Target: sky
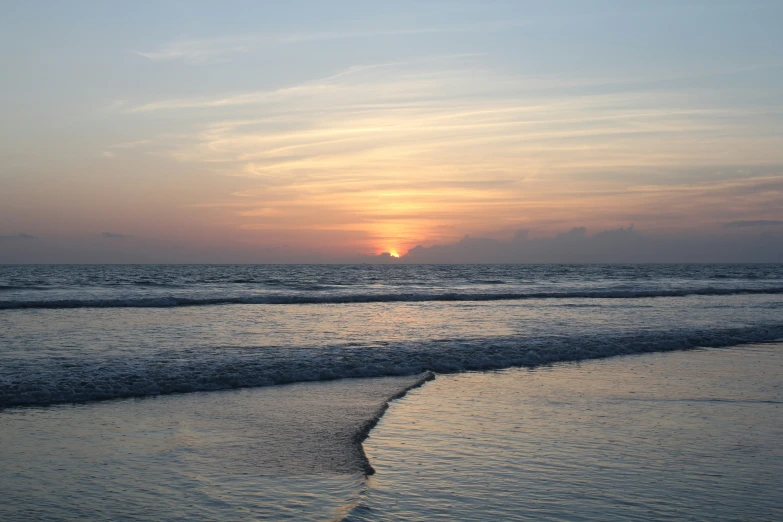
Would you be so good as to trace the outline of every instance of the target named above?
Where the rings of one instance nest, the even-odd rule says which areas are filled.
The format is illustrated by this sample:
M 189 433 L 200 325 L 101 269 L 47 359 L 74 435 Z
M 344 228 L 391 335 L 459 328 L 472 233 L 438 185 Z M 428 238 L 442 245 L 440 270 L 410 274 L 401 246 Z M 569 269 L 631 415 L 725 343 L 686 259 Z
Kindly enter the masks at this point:
M 778 0 L 536 1 L 278 1 L 30 2 L 2 0 L 0 27 L 0 262 L 519 262 L 783 261 L 783 3 Z

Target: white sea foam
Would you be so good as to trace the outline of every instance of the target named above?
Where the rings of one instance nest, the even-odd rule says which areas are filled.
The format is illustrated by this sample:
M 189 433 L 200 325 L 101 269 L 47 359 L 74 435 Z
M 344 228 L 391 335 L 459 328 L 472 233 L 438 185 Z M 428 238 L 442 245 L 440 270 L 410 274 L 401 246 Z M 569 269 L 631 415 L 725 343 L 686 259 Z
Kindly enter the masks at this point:
M 455 302 L 548 299 L 630 299 L 668 297 L 783 294 L 783 286 L 767 287 L 712 287 L 665 289 L 597 289 L 581 291 L 521 292 L 471 292 L 365 293 L 357 292 L 342 294 L 317 295 L 307 294 L 215 295 L 207 297 L 195 297 L 168 295 L 150 297 L 92 298 L 0 300 L 0 309 L 6 310 L 23 309 L 121 308 L 161 308 L 241 304 L 328 304 L 402 302 Z
M 6 366 L 0 379 L 0 407 L 75 402 L 213 390 L 265 386 L 297 382 L 368 377 L 414 375 L 429 371 L 447 373 L 471 370 L 499 369 L 516 366 L 535 366 L 560 361 L 571 361 L 645 352 L 683 350 L 701 347 L 721 347 L 783 339 L 783 323 L 733 328 L 693 328 L 675 331 L 657 331 L 641 330 L 631 333 L 593 334 L 581 336 L 556 335 L 537 337 L 508 336 L 485 339 L 457 339 L 434 341 L 389 343 L 382 346 L 333 345 L 314 349 L 266 348 L 261 356 L 239 356 L 235 353 L 223 355 L 219 350 L 191 359 L 172 359 L 164 354 L 150 355 L 143 358 L 113 357 L 97 359 L 87 357 L 61 364 L 36 365 L 24 360 Z

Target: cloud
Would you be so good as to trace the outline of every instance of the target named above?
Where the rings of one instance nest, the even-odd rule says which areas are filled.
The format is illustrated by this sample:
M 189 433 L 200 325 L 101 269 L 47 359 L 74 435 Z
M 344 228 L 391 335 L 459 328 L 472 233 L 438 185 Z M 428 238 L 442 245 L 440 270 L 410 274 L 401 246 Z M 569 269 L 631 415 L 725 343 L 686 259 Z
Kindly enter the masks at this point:
M 0 235 L 0 240 L 6 241 L 21 240 L 28 240 L 37 239 L 37 237 L 26 233 L 17 233 L 19 234 Z
M 206 109 L 221 109 L 257 105 L 265 109 L 262 114 L 288 115 L 292 113 L 307 114 L 314 110 L 323 112 L 326 102 L 330 106 L 339 101 L 338 108 L 354 110 L 366 103 L 377 104 L 379 96 L 386 98 L 408 98 L 412 89 L 431 98 L 432 93 L 427 90 L 433 88 L 433 81 L 446 86 L 452 81 L 468 82 L 472 75 L 470 71 L 464 70 L 465 61 L 482 55 L 475 53 L 460 53 L 423 56 L 404 60 L 351 66 L 330 75 L 275 89 L 228 93 L 220 96 L 179 98 L 156 101 L 126 108 L 125 113 L 142 113 L 175 110 Z M 243 126 L 270 121 L 268 116 L 264 119 L 248 119 L 226 122 Z M 462 62 L 462 71 L 451 70 Z M 451 68 L 447 71 L 443 71 L 444 64 Z M 451 75 L 443 79 L 444 72 Z M 458 72 L 462 77 L 453 77 Z M 488 86 L 491 82 L 482 82 Z
M 741 220 L 728 223 L 722 226 L 725 229 L 747 228 L 758 227 L 778 226 L 783 225 L 783 220 Z
M 195 40 L 182 40 L 169 43 L 155 50 L 146 52 L 133 51 L 138 55 L 153 61 L 165 61 L 181 59 L 191 63 L 200 63 L 222 55 L 245 52 L 257 45 L 259 41 L 259 37 L 245 37 L 243 38 L 226 38 Z
M 517 21 L 505 21 L 501 22 L 475 23 L 470 25 L 435 27 L 384 29 L 373 29 L 362 31 L 344 31 L 297 33 L 279 37 L 278 42 L 285 43 L 315 42 L 324 41 L 346 39 L 369 38 L 403 36 L 409 36 L 444 33 L 471 33 L 495 30 L 495 31 L 515 28 L 525 26 L 527 22 Z
M 221 196 L 206 196 L 188 206 L 225 209 L 225 222 L 243 231 L 258 231 L 258 237 L 274 231 L 304 238 L 307 231 L 344 231 L 339 248 L 374 254 L 391 249 L 402 252 L 418 244 L 447 244 L 458 239 L 457 230 L 478 238 L 496 230 L 534 229 L 551 236 L 573 223 L 584 223 L 596 231 L 635 223 L 650 234 L 684 234 L 688 230 L 711 230 L 744 217 L 778 218 L 783 199 L 782 140 L 756 112 L 726 105 L 720 95 L 731 90 L 672 89 L 641 82 L 607 84 L 606 79 L 564 75 L 529 78 L 466 56 L 446 55 L 412 60 L 359 65 L 277 89 L 236 91 L 212 96 L 148 99 L 123 109 L 138 119 L 154 118 L 157 113 L 181 111 L 187 115 L 186 129 L 153 137 L 157 155 L 238 179 Z
M 104 238 L 117 239 L 124 239 L 134 237 L 129 235 L 117 233 L 107 232 L 103 232 L 103 233 L 99 235 Z
M 570 231 L 563 233 L 558 234 L 556 237 L 559 240 L 564 240 L 585 239 L 587 232 L 587 228 L 583 226 L 579 227 L 573 227 Z
M 570 232 L 558 234 L 554 237 L 530 238 L 525 233 L 517 234 L 510 242 L 489 238 L 464 236 L 459 242 L 425 247 L 417 246 L 406 253 L 400 261 L 408 263 L 616 263 L 749 262 L 783 262 L 783 236 L 745 236 L 739 237 L 700 235 L 656 236 L 641 233 L 633 227 L 604 230 L 592 236 L 587 235 L 585 227 L 573 227 Z
M 267 34 L 254 34 L 239 36 L 199 39 L 187 39 L 170 42 L 152 51 L 133 51 L 133 53 L 153 61 L 183 60 L 192 63 L 201 63 L 226 55 L 251 52 L 257 48 L 350 39 L 361 39 L 385 37 L 400 37 L 431 34 L 468 33 L 503 30 L 523 26 L 527 23 L 516 21 L 502 21 L 458 26 L 384 29 L 371 29 L 359 31 L 344 30 L 338 31 L 307 32 L 271 35 Z
M 132 149 L 148 144 L 152 143 L 152 140 L 146 139 L 138 140 L 126 142 L 123 142 L 111 145 L 110 148 L 117 149 Z

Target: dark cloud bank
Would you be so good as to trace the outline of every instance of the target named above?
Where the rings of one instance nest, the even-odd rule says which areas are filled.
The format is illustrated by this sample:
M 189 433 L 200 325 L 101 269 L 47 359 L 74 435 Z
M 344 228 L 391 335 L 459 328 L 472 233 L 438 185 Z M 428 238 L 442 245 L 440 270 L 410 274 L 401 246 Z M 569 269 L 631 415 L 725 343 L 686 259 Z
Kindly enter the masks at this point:
M 426 247 L 418 245 L 398 260 L 380 256 L 374 259 L 385 262 L 420 263 L 667 263 L 690 262 L 698 263 L 721 262 L 783 262 L 783 230 L 773 230 L 743 234 L 728 234 L 712 236 L 693 236 L 681 237 L 645 235 L 632 227 L 606 230 L 590 236 L 585 227 L 577 227 L 551 238 L 529 238 L 526 231 L 519 231 L 511 241 L 466 236 L 456 243 Z M 765 222 L 766 226 L 773 227 L 772 222 Z M 728 228 L 748 228 L 752 225 Z
M 783 221 L 775 220 L 752 220 L 750 221 L 736 221 L 728 223 L 722 227 L 726 229 L 739 228 L 767 227 L 783 225 Z
M 34 239 L 37 237 L 26 233 L 17 233 L 19 234 L 4 235 L 0 235 L 0 241 L 10 241 L 29 240 Z

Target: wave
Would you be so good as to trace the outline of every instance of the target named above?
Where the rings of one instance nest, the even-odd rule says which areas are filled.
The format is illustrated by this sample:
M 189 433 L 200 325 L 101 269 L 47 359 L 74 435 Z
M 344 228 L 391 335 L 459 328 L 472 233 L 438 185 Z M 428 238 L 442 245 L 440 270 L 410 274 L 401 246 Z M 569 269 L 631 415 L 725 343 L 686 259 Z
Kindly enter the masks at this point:
M 188 297 L 180 296 L 140 297 L 129 297 L 106 299 L 97 298 L 49 300 L 12 300 L 0 301 L 0 310 L 25 309 L 117 308 L 162 308 L 196 306 L 242 304 L 333 304 L 401 302 L 454 301 L 486 301 L 569 298 L 599 299 L 627 299 L 669 297 L 738 295 L 747 294 L 783 294 L 783 287 L 753 288 L 724 288 L 707 287 L 703 288 L 661 289 L 642 290 L 638 289 L 607 289 L 576 291 L 542 292 L 470 293 L 443 292 L 437 293 L 361 293 L 320 295 L 296 294 L 270 294 L 243 296 Z
M 129 283 L 135 286 L 148 287 L 178 288 L 183 288 L 183 285 L 180 284 L 163 282 L 148 280 L 142 280 Z M 123 286 L 125 283 L 120 283 L 115 286 Z
M 287 283 L 277 280 L 236 279 L 235 279 L 228 283 L 235 284 L 256 285 L 287 288 L 297 290 L 308 290 L 313 291 L 328 290 L 336 285 L 325 285 L 306 283 Z M 219 280 L 217 283 L 221 283 Z
M 0 291 L 23 290 L 48 290 L 53 287 L 42 286 L 28 285 L 0 285 Z
M 21 363 L 4 365 L 0 380 L 0 408 L 15 406 L 40 405 L 264 386 L 310 381 L 388 376 L 418 375 L 428 371 L 446 373 L 476 370 L 493 370 L 521 366 L 530 367 L 562 361 L 574 361 L 629 354 L 711 347 L 715 348 L 783 339 L 783 325 L 778 323 L 725 329 L 692 329 L 676 331 L 637 331 L 633 333 L 529 337 L 512 336 L 483 339 L 444 339 L 426 342 L 412 342 L 373 346 L 337 345 L 312 349 L 301 348 L 265 347 L 255 355 L 240 354 L 222 349 L 200 354 L 194 359 L 163 353 L 141 359 L 126 357 L 52 360 L 34 365 Z

